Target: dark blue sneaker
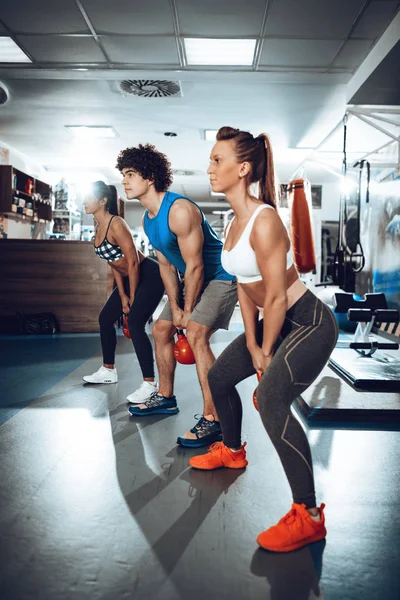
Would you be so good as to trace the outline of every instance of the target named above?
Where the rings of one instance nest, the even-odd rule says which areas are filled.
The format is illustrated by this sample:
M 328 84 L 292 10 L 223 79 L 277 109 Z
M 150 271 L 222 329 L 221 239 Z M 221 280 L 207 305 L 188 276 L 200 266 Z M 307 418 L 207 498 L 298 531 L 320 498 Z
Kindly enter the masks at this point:
M 140 405 L 130 406 L 129 411 L 130 414 L 136 416 L 144 416 L 158 414 L 164 414 L 173 415 L 178 413 L 179 409 L 177 405 L 176 397 L 174 396 L 168 398 L 158 394 L 159 393 L 154 393 L 150 398 L 150 399 L 142 403 L 147 408 L 140 409 Z
M 198 422 L 190 431 L 197 436 L 195 439 L 189 439 L 182 437 L 178 437 L 177 444 L 184 447 L 196 448 L 208 446 L 217 441 L 222 441 L 222 433 L 220 423 L 216 421 L 209 421 L 203 416 L 201 416 Z M 195 419 L 199 417 L 199 415 L 195 415 Z

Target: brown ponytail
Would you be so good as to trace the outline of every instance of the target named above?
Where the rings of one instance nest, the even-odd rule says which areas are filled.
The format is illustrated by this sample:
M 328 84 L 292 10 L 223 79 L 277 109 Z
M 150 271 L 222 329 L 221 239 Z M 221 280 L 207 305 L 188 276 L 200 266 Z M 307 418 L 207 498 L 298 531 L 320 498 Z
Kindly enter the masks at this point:
M 237 159 L 238 163 L 245 162 L 250 163 L 251 168 L 247 178 L 248 187 L 253 183 L 259 183 L 259 199 L 266 204 L 271 206 L 276 209 L 277 200 L 273 157 L 271 145 L 268 136 L 263 133 L 255 138 L 251 133 L 228 127 L 221 127 L 218 132 L 216 137 L 217 141 L 234 140 Z
M 118 196 L 116 188 L 114 185 L 108 185 L 101 181 L 97 181 L 92 183 L 92 187 L 93 193 L 98 200 L 106 199 L 106 203 L 105 208 L 110 214 L 118 216 Z

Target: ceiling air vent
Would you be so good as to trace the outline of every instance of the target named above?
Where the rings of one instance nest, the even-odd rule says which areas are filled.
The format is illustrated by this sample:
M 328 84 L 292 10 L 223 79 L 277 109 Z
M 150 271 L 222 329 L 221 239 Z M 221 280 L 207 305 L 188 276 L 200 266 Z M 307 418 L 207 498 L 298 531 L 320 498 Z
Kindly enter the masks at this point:
M 0 81 L 0 106 L 5 105 L 9 98 L 9 94 L 7 89 Z
M 126 93 L 141 97 L 154 98 L 176 97 L 182 95 L 180 83 L 166 80 L 125 80 L 120 83 L 120 89 L 125 93 Z

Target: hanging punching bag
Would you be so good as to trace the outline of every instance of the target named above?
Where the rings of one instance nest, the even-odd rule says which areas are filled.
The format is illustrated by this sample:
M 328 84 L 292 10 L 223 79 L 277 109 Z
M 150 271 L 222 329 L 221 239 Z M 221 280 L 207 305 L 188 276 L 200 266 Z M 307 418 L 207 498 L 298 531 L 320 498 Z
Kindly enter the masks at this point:
M 291 212 L 291 239 L 294 261 L 299 273 L 305 274 L 315 270 L 316 266 L 316 261 L 311 220 L 311 190 L 309 182 L 303 179 L 297 179 L 289 183 L 288 188 L 289 204 Z

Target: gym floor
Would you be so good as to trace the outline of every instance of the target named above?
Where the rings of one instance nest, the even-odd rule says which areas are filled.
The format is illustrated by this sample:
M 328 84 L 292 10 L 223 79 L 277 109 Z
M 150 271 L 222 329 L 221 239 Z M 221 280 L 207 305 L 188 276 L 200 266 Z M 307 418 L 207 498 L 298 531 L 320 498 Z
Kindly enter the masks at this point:
M 308 430 L 313 453 L 318 500 L 326 503 L 327 540 L 292 553 L 279 555 L 257 549 L 256 535 L 290 510 L 290 491 L 275 452 L 251 403 L 256 377 L 238 386 L 245 404 L 243 429 L 250 463 L 245 471 L 198 472 L 188 468 L 188 460 L 195 452 L 176 447 L 175 439 L 194 424 L 193 414 L 201 412 L 201 396 L 193 366 L 177 366 L 176 393 L 181 411 L 176 417 L 129 418 L 125 397 L 140 384 L 139 368 L 129 341 L 119 336 L 117 358 L 119 384 L 107 386 L 83 385 L 82 376 L 97 370 L 101 360 L 98 335 L 62 336 L 51 338 L 0 338 L 3 370 L 0 409 L 1 599 L 6 600 L 127 599 L 176 600 L 183 599 L 236 600 L 397 600 L 400 596 L 400 510 L 400 435 L 395 431 L 350 430 L 325 428 Z M 230 332 L 218 332 L 212 339 L 216 355 L 237 335 L 241 324 L 233 322 Z M 336 388 L 337 375 L 331 371 L 325 386 Z M 347 385 L 340 386 L 340 394 L 346 394 Z

